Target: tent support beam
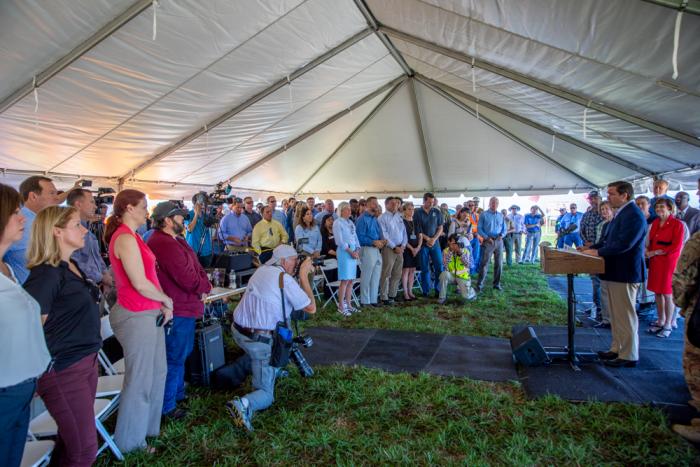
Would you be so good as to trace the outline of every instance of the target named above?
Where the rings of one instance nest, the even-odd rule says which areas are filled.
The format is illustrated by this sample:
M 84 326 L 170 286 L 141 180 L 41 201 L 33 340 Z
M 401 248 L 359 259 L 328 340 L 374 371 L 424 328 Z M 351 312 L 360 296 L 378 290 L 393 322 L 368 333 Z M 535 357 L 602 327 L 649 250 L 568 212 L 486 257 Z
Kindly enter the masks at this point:
M 45 83 L 54 76 L 69 66 L 74 62 L 130 21 L 152 5 L 153 0 L 138 0 L 127 9 L 109 22 L 86 40 L 77 46 L 68 53 L 42 71 L 36 74 L 36 87 L 39 87 Z M 0 115 L 28 95 L 32 93 L 35 87 L 33 80 L 29 80 L 11 94 L 3 99 L 0 103 Z
M 415 87 L 414 79 L 412 77 L 409 81 L 411 101 L 413 110 L 419 135 L 426 173 L 430 184 L 431 191 L 435 191 L 435 182 L 432 173 L 430 152 L 428 148 L 428 143 L 426 138 L 421 116 L 420 106 L 419 105 Z
M 684 0 L 642 0 L 644 2 L 671 9 L 697 15 L 700 15 L 700 7 L 691 5 L 689 2 L 686 6 L 682 6 Z
M 385 34 L 379 31 L 379 24 L 364 0 L 354 0 L 355 4 L 366 20 L 369 26 L 388 50 L 407 76 L 413 76 L 414 72 L 406 62 L 402 55 L 391 41 Z
M 386 26 L 379 26 L 379 31 L 383 32 L 390 36 L 403 40 L 412 44 L 469 65 L 473 65 L 476 67 L 531 87 L 582 106 L 587 107 L 610 116 L 692 145 L 700 147 L 700 139 L 691 135 L 627 113 L 621 110 L 595 102 L 571 91 L 554 86 L 540 80 L 468 55 Z
M 489 119 L 481 115 L 477 117 L 476 112 L 465 104 L 440 88 L 427 83 L 422 83 L 439 95 L 466 112 L 482 121 L 504 135 L 542 159 L 574 176 L 584 182 L 588 188 L 597 188 L 596 184 L 565 166 L 510 132 Z
M 358 125 L 322 163 L 300 186 L 294 193 L 295 196 L 300 193 L 303 188 L 343 149 L 373 118 L 407 81 L 403 79 L 394 86 L 391 90 L 378 104 Z
M 159 161 L 223 123 L 281 88 L 288 85 L 295 80 L 373 33 L 368 27 L 318 57 L 307 64 L 291 73 L 288 77 L 283 78 L 235 107 L 182 138 L 173 144 L 122 175 L 120 179 L 125 180 Z
M 255 162 L 246 167 L 229 178 L 228 181 L 230 183 L 237 178 L 245 176 L 259 167 L 269 162 L 301 142 L 312 136 L 324 128 L 368 102 L 377 96 L 403 82 L 407 77 L 401 76 L 391 81 L 354 103 L 349 107 L 335 114 L 323 122 L 314 127 Z
M 509 111 L 483 100 L 470 95 L 452 87 L 426 77 L 420 74 L 416 74 L 416 79 L 425 85 L 429 84 L 439 88 L 449 93 L 487 108 L 550 135 L 554 135 L 563 141 L 581 148 L 597 155 L 607 160 L 647 176 L 654 176 L 655 173 L 645 168 L 625 160 L 619 157 L 597 148 L 563 133 L 558 133 L 549 128 L 531 120 Z

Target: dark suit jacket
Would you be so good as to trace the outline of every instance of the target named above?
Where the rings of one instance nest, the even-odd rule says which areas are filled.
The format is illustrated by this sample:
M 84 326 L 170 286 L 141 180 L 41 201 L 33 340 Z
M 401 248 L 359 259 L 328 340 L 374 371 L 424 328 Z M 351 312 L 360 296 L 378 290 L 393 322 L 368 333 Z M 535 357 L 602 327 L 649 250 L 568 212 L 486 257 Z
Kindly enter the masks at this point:
M 632 202 L 627 205 L 619 211 L 614 219 L 609 223 L 606 234 L 600 243 L 592 246 L 605 261 L 605 273 L 599 276 L 601 280 L 626 283 L 640 283 L 644 282 L 646 275 L 644 260 L 645 240 L 647 229 L 646 219 L 639 208 Z
M 691 237 L 696 232 L 700 231 L 700 210 L 692 207 L 688 207 L 686 212 L 682 220 L 687 226 Z

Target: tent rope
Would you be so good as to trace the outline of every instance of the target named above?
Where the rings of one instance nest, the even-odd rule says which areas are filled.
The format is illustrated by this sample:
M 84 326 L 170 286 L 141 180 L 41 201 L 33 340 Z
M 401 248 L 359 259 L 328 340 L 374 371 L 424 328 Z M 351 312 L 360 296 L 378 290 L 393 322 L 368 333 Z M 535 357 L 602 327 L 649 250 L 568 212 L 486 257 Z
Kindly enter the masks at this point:
M 677 58 L 679 46 L 681 24 L 682 20 L 683 12 L 686 6 L 687 6 L 688 0 L 683 0 L 681 4 L 675 20 L 674 37 L 673 51 L 672 58 L 672 62 L 673 70 L 672 79 L 676 80 L 679 74 L 678 71 L 678 65 Z
M 157 9 L 160 5 L 159 4 L 159 0 L 153 0 L 152 4 L 153 8 L 153 23 L 152 40 L 155 41 L 157 36 Z
M 589 108 L 591 101 L 589 100 L 586 105 L 584 109 L 582 126 L 583 134 L 583 138 L 587 140 L 587 116 Z
M 287 79 L 288 88 L 289 100 L 289 112 L 293 112 L 293 99 L 292 82 L 290 78 L 290 75 L 287 75 L 286 79 Z
M 38 112 L 39 104 L 39 97 L 37 84 L 36 75 L 35 77 L 34 75 L 32 84 L 33 88 L 33 94 L 35 102 L 34 114 Z
M 557 134 L 553 132 L 552 135 L 552 141 L 551 150 L 551 154 L 553 154 L 555 150 L 556 135 Z

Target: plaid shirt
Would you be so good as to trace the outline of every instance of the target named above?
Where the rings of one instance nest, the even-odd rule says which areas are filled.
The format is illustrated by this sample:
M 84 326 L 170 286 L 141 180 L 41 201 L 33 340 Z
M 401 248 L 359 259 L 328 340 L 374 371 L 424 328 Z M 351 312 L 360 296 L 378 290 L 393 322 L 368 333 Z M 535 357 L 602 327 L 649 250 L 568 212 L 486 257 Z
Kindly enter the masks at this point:
M 595 211 L 590 207 L 587 212 L 583 215 L 580 226 L 581 230 L 581 235 L 584 242 L 589 242 L 596 243 L 597 227 L 600 223 L 604 221 L 603 217 L 600 215 L 599 211 Z

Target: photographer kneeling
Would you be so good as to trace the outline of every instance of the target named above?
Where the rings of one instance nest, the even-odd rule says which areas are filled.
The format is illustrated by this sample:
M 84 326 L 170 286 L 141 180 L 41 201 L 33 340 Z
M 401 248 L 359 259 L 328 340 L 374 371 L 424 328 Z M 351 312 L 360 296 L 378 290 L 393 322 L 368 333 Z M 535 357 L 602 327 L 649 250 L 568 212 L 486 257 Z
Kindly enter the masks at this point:
M 299 267 L 299 284 L 294 280 L 293 275 L 298 261 L 296 249 L 288 245 L 279 245 L 273 251 L 272 258 L 257 270 L 249 280 L 245 294 L 234 312 L 233 335 L 237 344 L 247 353 L 236 361 L 233 370 L 243 379 L 244 375 L 251 374 L 253 391 L 243 397 L 231 400 L 225 404 L 238 425 L 252 431 L 251 421 L 255 412 L 269 407 L 274 402 L 274 386 L 277 370 L 271 363 L 275 330 L 280 322 L 289 327 L 290 314 L 294 310 L 302 310 L 309 313 L 315 313 L 316 306 L 311 286 L 309 282 L 309 274 L 313 266 L 309 257 Z

